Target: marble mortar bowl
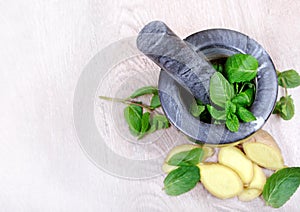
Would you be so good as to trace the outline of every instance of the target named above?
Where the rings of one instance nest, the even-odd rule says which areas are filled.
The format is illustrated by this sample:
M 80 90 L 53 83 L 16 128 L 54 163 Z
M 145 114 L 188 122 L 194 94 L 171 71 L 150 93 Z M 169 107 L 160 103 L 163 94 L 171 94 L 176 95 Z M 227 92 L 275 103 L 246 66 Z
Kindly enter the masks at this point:
M 230 131 L 223 125 L 218 125 L 206 123 L 191 115 L 189 111 L 190 106 L 194 98 L 189 92 L 180 85 L 165 71 L 161 70 L 159 78 L 159 94 L 161 103 L 165 114 L 171 123 L 191 140 L 197 143 L 216 145 L 225 145 L 238 142 L 250 136 L 263 126 L 271 114 L 276 103 L 278 86 L 276 72 L 274 65 L 270 57 L 263 47 L 254 40 L 239 32 L 226 29 L 209 29 L 192 34 L 185 39 L 189 46 L 197 52 L 201 52 L 210 60 L 227 57 L 233 54 L 238 53 L 250 54 L 258 60 L 259 64 L 258 73 L 256 79 L 256 90 L 255 99 L 250 110 L 258 120 L 247 123 L 240 123 L 239 131 L 234 133 Z

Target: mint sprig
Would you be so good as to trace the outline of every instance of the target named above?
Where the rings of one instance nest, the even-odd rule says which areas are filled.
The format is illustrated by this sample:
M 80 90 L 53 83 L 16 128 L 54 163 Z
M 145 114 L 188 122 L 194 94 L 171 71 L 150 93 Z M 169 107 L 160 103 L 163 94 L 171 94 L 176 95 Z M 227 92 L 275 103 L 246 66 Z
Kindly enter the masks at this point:
M 129 128 L 129 130 L 133 136 L 135 136 L 139 139 L 143 138 L 146 135 L 154 132 L 158 130 L 169 128 L 170 124 L 166 116 L 161 114 L 157 111 L 154 110 L 157 109 L 161 106 L 160 100 L 158 94 L 158 89 L 153 86 L 147 86 L 140 88 L 135 91 L 128 97 L 124 99 L 107 97 L 103 96 L 99 96 L 100 99 L 123 103 L 129 105 L 124 108 L 124 116 Z M 145 95 L 152 95 L 150 105 L 143 104 L 143 103 L 134 99 L 138 97 Z M 144 113 L 144 109 L 148 111 Z
M 298 73 L 294 70 L 288 70 L 283 72 L 277 71 L 278 83 L 278 85 L 284 88 L 285 92 L 285 96 L 282 96 L 278 102 L 277 100 L 274 110 L 273 109 L 273 114 L 278 114 L 281 118 L 285 120 L 289 120 L 293 118 L 294 114 L 294 103 L 292 98 L 291 95 L 288 95 L 288 88 L 294 88 L 299 86 L 300 84 L 300 77 Z

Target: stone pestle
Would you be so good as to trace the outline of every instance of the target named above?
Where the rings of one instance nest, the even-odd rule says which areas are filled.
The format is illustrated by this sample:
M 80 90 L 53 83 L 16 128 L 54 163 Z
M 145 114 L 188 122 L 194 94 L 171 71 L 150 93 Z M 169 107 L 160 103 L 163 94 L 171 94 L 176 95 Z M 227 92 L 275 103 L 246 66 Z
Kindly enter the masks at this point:
M 209 84 L 210 78 L 215 71 L 211 64 L 207 61 L 204 55 L 199 54 L 192 49 L 186 42 L 181 39 L 164 23 L 160 21 L 153 21 L 146 25 L 139 33 L 137 39 L 137 48 L 164 70 L 180 84 L 184 87 L 196 98 L 200 100 L 205 104 L 210 103 L 209 96 Z

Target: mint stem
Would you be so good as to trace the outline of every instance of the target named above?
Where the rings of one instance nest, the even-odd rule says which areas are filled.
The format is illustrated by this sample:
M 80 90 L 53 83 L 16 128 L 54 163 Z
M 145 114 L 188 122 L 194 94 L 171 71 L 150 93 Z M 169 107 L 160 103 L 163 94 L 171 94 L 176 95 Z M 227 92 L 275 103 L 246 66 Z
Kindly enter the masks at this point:
M 237 93 L 241 93 L 244 88 L 245 84 L 243 84 L 239 92 Z
M 288 93 L 286 83 L 284 79 L 282 78 L 281 80 L 284 86 L 285 96 L 288 96 Z
M 151 107 L 148 105 L 138 103 L 127 99 L 115 98 L 104 96 L 99 96 L 99 98 L 105 100 L 114 102 L 118 102 L 130 105 L 130 104 L 139 106 L 144 108 L 150 111 L 152 111 Z

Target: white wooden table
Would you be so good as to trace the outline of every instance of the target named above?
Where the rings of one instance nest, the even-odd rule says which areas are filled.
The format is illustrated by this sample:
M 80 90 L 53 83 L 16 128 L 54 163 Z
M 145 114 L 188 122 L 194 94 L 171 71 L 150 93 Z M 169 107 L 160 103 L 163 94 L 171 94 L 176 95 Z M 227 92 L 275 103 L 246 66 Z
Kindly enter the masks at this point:
M 84 68 L 91 58 L 108 45 L 121 39 L 136 35 L 145 24 L 153 20 L 161 20 L 168 24 L 182 38 L 194 32 L 210 28 L 227 28 L 243 32 L 258 41 L 268 51 L 278 70 L 294 68 L 300 72 L 300 1 L 295 0 L 285 1 L 259 1 L 217 0 L 187 1 L 140 1 L 136 0 L 116 1 L 59 0 L 39 1 L 32 0 L 24 1 L 12 0 L 0 2 L 0 112 L 0 211 L 155 211 L 237 211 L 252 211 L 256 208 L 261 211 L 269 211 L 270 207 L 264 207 L 263 201 L 258 199 L 250 203 L 242 203 L 235 199 L 223 201 L 212 197 L 199 184 L 192 192 L 176 197 L 169 197 L 162 191 L 164 175 L 146 180 L 132 180 L 114 176 L 100 169 L 90 161 L 80 147 L 73 120 L 73 99 L 77 82 Z M 296 110 L 295 116 L 290 122 L 283 121 L 275 116 L 271 117 L 265 127 L 276 139 L 281 147 L 287 166 L 300 166 L 300 94 L 300 88 L 289 90 L 295 100 Z M 299 211 L 300 189 L 280 211 Z

